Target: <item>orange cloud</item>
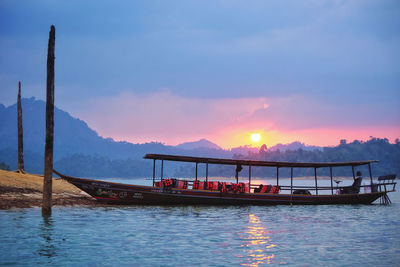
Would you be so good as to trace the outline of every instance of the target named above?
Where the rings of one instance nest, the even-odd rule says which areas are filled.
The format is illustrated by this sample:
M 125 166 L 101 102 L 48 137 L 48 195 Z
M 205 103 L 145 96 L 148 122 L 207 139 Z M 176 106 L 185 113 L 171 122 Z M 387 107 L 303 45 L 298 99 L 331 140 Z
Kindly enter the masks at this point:
M 216 133 L 232 126 L 241 124 L 256 111 L 267 107 L 266 98 L 237 98 L 211 99 L 189 98 L 173 95 L 167 90 L 146 95 L 138 95 L 126 92 L 110 98 L 99 98 L 92 100 L 83 107 L 78 108 L 78 116 L 86 121 L 103 136 L 109 136 L 117 140 L 125 140 L 137 143 L 138 142 L 160 141 L 169 144 L 176 144 L 201 138 L 208 138 L 213 139 Z

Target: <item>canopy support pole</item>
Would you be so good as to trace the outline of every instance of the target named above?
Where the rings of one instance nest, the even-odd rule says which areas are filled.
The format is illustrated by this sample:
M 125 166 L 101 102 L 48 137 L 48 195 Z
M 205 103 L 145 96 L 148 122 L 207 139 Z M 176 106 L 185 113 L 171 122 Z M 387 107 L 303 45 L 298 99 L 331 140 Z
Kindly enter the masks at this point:
M 317 168 L 314 168 L 315 181 L 315 185 L 316 195 L 318 195 L 318 191 L 317 178 Z
M 330 174 L 331 188 L 331 193 L 333 196 L 333 171 L 331 166 L 330 169 Z
M 161 160 L 161 180 L 163 180 L 163 172 L 164 164 L 164 160 Z
M 198 162 L 196 162 L 195 173 L 195 179 L 197 182 L 198 176 Z
M 206 163 L 206 182 L 208 182 L 208 163 Z
M 373 182 L 372 173 L 371 165 L 372 164 L 368 163 L 369 172 L 370 176 L 371 189 L 372 191 L 372 186 Z
M 277 187 L 279 184 L 279 167 L 277 167 L 277 171 L 276 182 Z
M 155 164 L 156 160 L 154 158 L 153 161 L 153 188 L 155 184 Z
M 249 165 L 249 192 L 250 194 L 251 186 L 251 165 Z
M 293 192 L 293 167 L 291 167 L 291 186 L 290 191 L 292 195 Z

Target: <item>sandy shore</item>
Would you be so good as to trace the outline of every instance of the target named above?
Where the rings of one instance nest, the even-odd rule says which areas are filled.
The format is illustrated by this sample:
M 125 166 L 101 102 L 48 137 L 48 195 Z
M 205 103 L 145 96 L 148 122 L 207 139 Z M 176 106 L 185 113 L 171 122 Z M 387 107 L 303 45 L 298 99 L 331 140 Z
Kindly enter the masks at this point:
M 8 171 L 0 170 L 0 209 L 21 208 L 26 208 L 38 206 L 41 206 L 42 200 L 43 176 L 28 174 L 24 174 Z M 97 205 L 96 200 L 76 187 L 61 179 L 53 179 L 53 205 L 69 206 L 76 205 Z

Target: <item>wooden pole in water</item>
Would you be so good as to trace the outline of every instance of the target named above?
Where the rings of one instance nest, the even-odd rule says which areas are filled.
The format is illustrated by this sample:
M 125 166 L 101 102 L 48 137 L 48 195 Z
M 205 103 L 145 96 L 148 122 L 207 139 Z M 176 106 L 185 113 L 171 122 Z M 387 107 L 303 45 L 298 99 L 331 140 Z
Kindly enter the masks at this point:
M 53 162 L 53 149 L 54 127 L 54 62 L 55 58 L 54 54 L 55 42 L 55 28 L 53 24 L 50 29 L 48 44 L 47 67 L 47 84 L 46 88 L 47 92 L 46 107 L 46 130 L 45 151 L 44 174 L 43 198 L 42 211 L 42 215 L 47 216 L 51 215 L 52 201 L 52 184 Z
M 21 95 L 21 84 L 20 80 L 18 84 L 19 88 L 18 90 L 17 105 L 17 116 L 18 136 L 18 172 L 23 173 L 24 173 L 24 166 L 23 147 L 23 133 L 22 114 Z

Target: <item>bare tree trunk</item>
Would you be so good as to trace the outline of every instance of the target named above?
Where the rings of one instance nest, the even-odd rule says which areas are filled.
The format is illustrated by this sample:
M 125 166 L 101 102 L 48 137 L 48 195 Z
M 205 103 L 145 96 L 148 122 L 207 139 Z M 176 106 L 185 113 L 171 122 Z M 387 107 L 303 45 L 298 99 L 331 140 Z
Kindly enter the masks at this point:
M 47 216 L 51 215 L 52 199 L 52 184 L 53 162 L 53 148 L 54 126 L 54 62 L 55 58 L 54 54 L 55 42 L 55 28 L 52 24 L 49 36 L 48 46 L 47 67 L 47 85 L 46 114 L 46 130 L 45 151 L 44 174 L 43 200 L 42 211 L 42 215 Z
M 23 147 L 23 131 L 22 116 L 21 97 L 21 82 L 19 81 L 18 99 L 17 104 L 17 115 L 18 135 L 18 172 L 23 173 L 24 173 L 24 166 Z

